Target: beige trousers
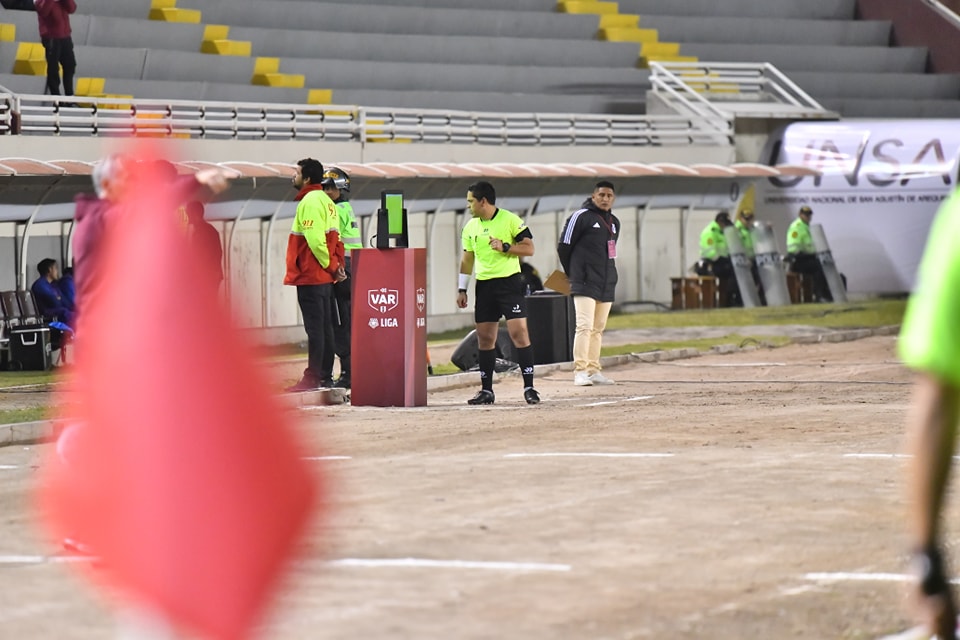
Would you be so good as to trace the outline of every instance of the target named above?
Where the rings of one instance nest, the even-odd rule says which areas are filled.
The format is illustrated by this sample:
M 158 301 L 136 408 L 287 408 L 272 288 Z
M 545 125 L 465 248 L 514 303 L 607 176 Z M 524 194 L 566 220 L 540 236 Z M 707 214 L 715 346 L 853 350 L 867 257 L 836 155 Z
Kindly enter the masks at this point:
M 601 370 L 600 358 L 602 335 L 612 306 L 611 302 L 599 302 L 592 298 L 584 296 L 574 296 L 574 302 L 576 314 L 576 327 L 573 348 L 575 371 L 585 371 L 591 375 Z

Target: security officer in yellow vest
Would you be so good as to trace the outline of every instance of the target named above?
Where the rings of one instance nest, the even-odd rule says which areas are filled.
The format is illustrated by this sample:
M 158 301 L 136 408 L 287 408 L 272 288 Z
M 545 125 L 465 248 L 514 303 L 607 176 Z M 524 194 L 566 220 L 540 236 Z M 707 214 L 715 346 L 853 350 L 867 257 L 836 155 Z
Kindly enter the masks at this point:
M 334 324 L 334 342 L 335 352 L 340 361 L 340 375 L 333 386 L 347 389 L 351 388 L 351 292 L 352 282 L 349 278 L 351 271 L 351 249 L 362 249 L 361 233 L 349 200 L 350 178 L 346 172 L 337 167 L 330 167 L 323 175 L 322 187 L 324 191 L 336 205 L 339 222 L 339 230 L 345 253 L 345 268 L 349 279 L 334 284 L 334 289 L 332 317 Z
M 724 234 L 724 228 L 734 225 L 727 211 L 721 211 L 715 216 L 715 220 L 705 227 L 700 236 L 700 260 L 696 268 L 698 275 L 714 275 L 718 280 L 718 289 L 721 293 L 720 306 L 736 306 L 739 302 L 740 298 L 732 263 Z
M 752 209 L 743 209 L 738 211 L 735 226 L 741 239 L 741 242 L 744 248 L 746 257 L 750 260 L 751 266 L 751 273 L 760 298 L 761 304 L 766 304 L 758 267 L 756 261 L 756 255 L 752 233 L 755 223 L 755 217 Z
M 804 206 L 799 209 L 798 217 L 793 221 L 788 229 L 786 241 L 787 247 L 787 260 L 790 271 L 813 277 L 814 298 L 818 301 L 832 302 L 833 298 L 828 287 L 823 269 L 818 257 L 809 226 L 812 218 L 813 212 L 809 206 Z

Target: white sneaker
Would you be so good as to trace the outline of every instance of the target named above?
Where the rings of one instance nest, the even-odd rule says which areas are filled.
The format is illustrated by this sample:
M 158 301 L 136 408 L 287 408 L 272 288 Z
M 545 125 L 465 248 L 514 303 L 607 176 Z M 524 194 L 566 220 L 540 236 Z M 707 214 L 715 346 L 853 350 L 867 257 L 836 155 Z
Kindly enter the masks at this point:
M 600 372 L 597 372 L 589 376 L 590 383 L 596 385 L 612 385 L 617 384 L 613 380 L 606 377 Z
M 574 382 L 575 386 L 592 386 L 594 382 L 589 374 L 585 371 L 580 371 L 575 373 Z

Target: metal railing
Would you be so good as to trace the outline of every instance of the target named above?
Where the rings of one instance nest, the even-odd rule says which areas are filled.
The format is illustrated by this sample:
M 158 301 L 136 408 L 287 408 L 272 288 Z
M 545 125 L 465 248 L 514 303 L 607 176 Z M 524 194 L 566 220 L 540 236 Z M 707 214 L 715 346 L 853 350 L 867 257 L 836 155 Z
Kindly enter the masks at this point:
M 960 16 L 954 10 L 938 0 L 923 0 L 923 2 L 949 22 L 956 28 L 960 29 Z
M 0 93 L 0 118 L 6 113 L 9 120 L 18 124 L 6 131 L 26 135 L 90 136 L 119 136 L 137 134 L 172 138 L 320 140 L 324 141 L 450 143 L 505 145 L 620 145 L 635 146 L 730 145 L 733 137 L 733 121 L 723 116 L 675 115 L 651 116 L 576 114 L 493 113 L 319 105 L 152 100 L 131 98 L 101 98 L 22 95 Z
M 741 63 L 679 62 L 665 63 L 651 62 L 651 82 L 655 92 L 665 93 L 683 107 L 682 111 L 698 113 L 728 114 L 721 106 L 725 103 L 763 103 L 785 105 L 813 112 L 826 113 L 826 109 L 773 65 L 768 63 Z

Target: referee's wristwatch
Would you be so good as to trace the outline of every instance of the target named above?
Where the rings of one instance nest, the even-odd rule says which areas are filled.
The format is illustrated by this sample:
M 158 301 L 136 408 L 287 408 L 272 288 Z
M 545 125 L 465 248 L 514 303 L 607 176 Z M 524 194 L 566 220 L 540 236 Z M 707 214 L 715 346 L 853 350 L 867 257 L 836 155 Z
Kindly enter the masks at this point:
M 502 252 L 506 254 L 507 253 L 508 253 L 511 247 L 511 244 L 504 242 L 502 244 Z

